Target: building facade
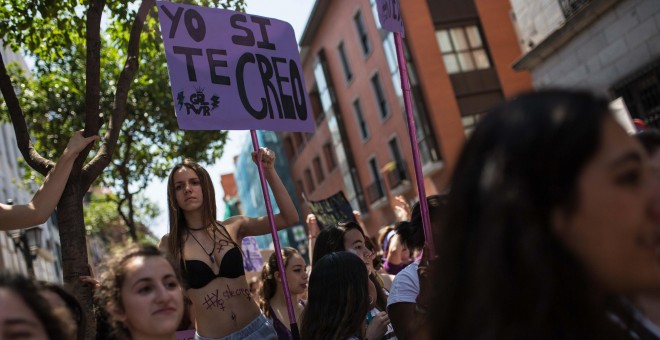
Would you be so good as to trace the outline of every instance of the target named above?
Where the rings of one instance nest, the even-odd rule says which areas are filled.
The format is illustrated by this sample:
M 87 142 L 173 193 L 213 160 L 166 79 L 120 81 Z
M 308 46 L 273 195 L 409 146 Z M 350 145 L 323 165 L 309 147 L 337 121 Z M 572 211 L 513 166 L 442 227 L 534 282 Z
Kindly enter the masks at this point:
M 318 0 L 315 5 L 300 42 L 303 67 L 316 124 L 315 133 L 282 133 L 299 199 L 315 201 L 324 199 L 342 190 L 355 210 L 360 211 L 371 235 L 382 226 L 393 222 L 395 217 L 389 203 L 395 195 L 402 195 L 411 202 L 418 200 L 413 163 L 393 34 L 380 29 L 375 0 L 340 1 Z M 529 75 L 514 72 L 509 66 L 521 52 L 510 19 L 510 3 L 506 0 L 474 0 L 457 2 L 448 0 L 408 0 L 401 3 L 406 34 L 404 42 L 418 142 L 426 192 L 429 196 L 446 190 L 451 170 L 464 140 L 465 132 L 469 132 L 481 114 L 511 95 L 531 87 Z
M 251 155 L 253 148 L 251 141 L 246 140 L 235 160 L 236 171 L 234 175 L 235 183 L 240 203 L 241 213 L 246 216 L 253 217 L 263 216 L 267 214 L 266 208 L 257 167 L 252 160 Z M 258 130 L 256 133 L 261 147 L 267 147 L 276 153 L 275 168 L 278 174 L 292 199 L 297 211 L 301 211 L 299 201 L 296 200 L 295 190 L 289 166 L 286 158 L 283 145 L 276 132 Z M 306 232 L 301 224 L 286 229 L 277 231 L 281 247 L 294 247 L 306 258 L 308 252 Z M 259 249 L 273 249 L 272 236 L 269 234 L 256 237 Z M 279 208 L 270 189 L 269 198 L 271 203 L 273 214 L 279 213 Z
M 31 199 L 39 185 L 22 185 L 24 171 L 19 161 L 22 156 L 17 146 L 15 135 L 12 124 L 0 124 L 0 202 L 5 203 L 12 202 L 16 204 L 27 204 Z M 62 282 L 62 271 L 61 248 L 55 213 L 46 222 L 36 227 L 41 228 L 39 247 L 34 252 L 32 264 L 37 279 L 56 282 Z M 29 274 L 25 256 L 17 247 L 9 232 L 0 232 L 0 269 Z M 27 70 L 27 66 L 21 56 L 5 49 L 0 46 L 0 52 L 6 65 L 15 62 Z
M 575 87 L 592 89 L 613 99 L 622 98 L 632 118 L 641 118 L 647 125 L 660 127 L 660 1 L 654 0 L 542 0 L 538 1 L 510 0 L 514 11 L 514 20 L 518 28 L 520 43 L 524 52 L 514 64 L 514 69 L 531 71 L 534 87 Z

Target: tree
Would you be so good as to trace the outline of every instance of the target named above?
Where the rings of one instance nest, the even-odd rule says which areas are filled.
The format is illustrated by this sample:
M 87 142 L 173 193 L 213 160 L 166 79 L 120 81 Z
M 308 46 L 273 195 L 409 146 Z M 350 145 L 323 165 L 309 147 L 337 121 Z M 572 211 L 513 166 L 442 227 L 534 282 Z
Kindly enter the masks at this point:
M 94 249 L 90 249 L 92 267 L 96 267 L 101 264 L 108 253 L 114 248 L 125 245 L 128 240 L 125 222 L 121 214 L 126 214 L 125 210 L 118 207 L 119 200 L 115 194 L 102 187 L 97 187 L 85 200 L 84 216 L 88 240 L 88 244 Z M 150 242 L 154 243 L 158 241 L 156 237 L 146 226 L 159 215 L 159 207 L 142 195 L 137 195 L 135 199 L 137 206 L 135 220 L 135 234 L 138 242 Z
M 62 131 L 67 131 L 67 138 L 75 129 L 84 128 L 85 135 L 98 134 L 105 123 L 104 140 L 96 154 L 88 159 L 90 148 L 81 153 L 76 161 L 65 190 L 58 204 L 58 221 L 62 246 L 63 267 L 65 284 L 77 295 L 87 313 L 88 320 L 93 322 L 91 290 L 80 283 L 77 278 L 87 272 L 87 262 L 82 197 L 113 160 L 116 151 L 125 150 L 119 155 L 126 170 L 116 167 L 116 171 L 144 174 L 163 166 L 139 168 L 149 157 L 140 158 L 134 151 L 153 148 L 166 154 L 165 159 L 188 152 L 199 156 L 199 143 L 189 142 L 205 140 L 203 136 L 176 131 L 172 125 L 158 125 L 161 131 L 137 130 L 140 126 L 157 126 L 151 122 L 160 122 L 174 116 L 171 112 L 172 101 L 146 109 L 163 109 L 156 112 L 146 110 L 133 100 L 141 94 L 159 93 L 164 97 L 169 96 L 169 87 L 162 77 L 156 78 L 156 74 L 166 75 L 154 0 L 144 0 L 138 4 L 121 0 L 90 0 L 84 6 L 80 0 L 47 1 L 6 0 L 0 8 L 0 31 L 5 34 L 4 46 L 24 51 L 36 58 L 34 83 L 23 76 L 16 76 L 13 83 L 4 62 L 0 57 L 0 89 L 17 137 L 17 144 L 27 164 L 42 175 L 46 175 L 54 165 L 52 160 L 68 139 L 60 136 Z M 148 145 L 149 139 L 135 138 L 126 149 L 117 146 L 120 140 L 124 146 L 131 136 L 135 137 L 142 134 L 153 133 L 153 140 L 170 140 L 180 144 L 180 150 L 171 150 L 167 144 Z M 203 6 L 243 9 L 244 0 L 201 0 L 196 3 Z M 95 323 L 89 322 L 87 337 L 92 339 L 95 332 Z M 104 13 L 108 16 L 107 27 L 102 31 L 101 20 Z M 223 136 L 216 132 L 206 140 L 222 140 Z M 153 72 L 147 72 L 136 78 L 141 65 Z M 150 117 L 140 117 L 143 112 L 154 112 Z M 19 88 L 21 101 L 14 90 Z M 34 144 L 31 137 L 39 137 Z M 126 178 L 140 178 L 126 174 Z M 143 93 L 138 89 L 144 84 Z

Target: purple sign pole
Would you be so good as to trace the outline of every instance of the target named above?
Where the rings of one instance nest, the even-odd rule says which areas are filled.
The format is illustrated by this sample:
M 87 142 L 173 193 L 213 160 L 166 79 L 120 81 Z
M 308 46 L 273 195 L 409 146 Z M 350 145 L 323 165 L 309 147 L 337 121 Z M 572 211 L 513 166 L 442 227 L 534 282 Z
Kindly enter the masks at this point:
M 425 234 L 426 246 L 429 252 L 429 258 L 433 259 L 435 256 L 435 251 L 431 227 L 424 183 L 424 179 L 419 155 L 419 150 L 414 119 L 411 99 L 410 94 L 410 86 L 403 48 L 401 35 L 397 32 L 394 32 L 395 44 L 403 94 L 410 140 L 413 152 L 413 160 L 415 171 L 422 218 L 424 234 Z
M 270 224 L 273 241 L 278 267 L 281 274 L 283 287 L 291 329 L 294 339 L 300 339 L 299 331 L 297 325 L 292 303 L 289 292 L 288 281 L 286 277 L 286 270 L 282 258 L 280 244 L 269 195 L 268 190 L 268 186 L 265 177 L 261 159 L 257 158 L 257 163 L 261 186 L 266 206 L 268 219 Z M 258 152 L 259 148 L 259 144 L 256 132 L 255 130 L 250 130 L 254 151 Z

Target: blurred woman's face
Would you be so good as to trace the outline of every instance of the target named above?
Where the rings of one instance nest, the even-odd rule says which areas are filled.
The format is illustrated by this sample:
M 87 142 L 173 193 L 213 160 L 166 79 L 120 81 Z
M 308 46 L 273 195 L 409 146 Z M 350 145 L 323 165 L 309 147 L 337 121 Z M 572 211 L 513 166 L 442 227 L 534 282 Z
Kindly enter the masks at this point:
M 48 339 L 44 326 L 34 313 L 23 301 L 18 295 L 11 290 L 6 288 L 0 288 L 0 339 L 26 339 L 43 340 Z
M 352 252 L 360 257 L 366 265 L 368 269 L 372 268 L 372 264 L 371 261 L 373 253 L 367 248 L 365 240 L 363 234 L 359 230 L 355 229 L 351 229 L 344 233 L 344 250 Z
M 184 211 L 192 211 L 200 208 L 203 203 L 203 193 L 200 180 L 195 171 L 185 166 L 183 166 L 174 173 L 173 178 L 175 197 L 177 205 Z
M 638 142 L 624 132 L 613 119 L 606 119 L 603 126 L 600 148 L 583 169 L 577 181 L 577 205 L 574 212 L 568 213 L 559 210 L 555 212 L 553 221 L 555 230 L 563 242 L 580 260 L 598 286 L 615 293 L 634 293 L 660 287 L 660 221 L 657 207 L 660 196 L 660 188 L 658 178 L 651 175 L 648 160 L 642 147 Z
M 153 337 L 173 335 L 181 321 L 184 312 L 183 297 L 183 292 L 173 268 L 167 260 L 160 256 L 143 256 L 130 259 L 125 265 L 126 277 L 121 290 L 121 297 L 124 311 L 114 311 L 114 317 L 126 325 L 134 338 L 141 336 L 149 336 Z
M 296 254 L 289 259 L 286 269 L 286 272 L 288 283 L 289 290 L 292 295 L 296 295 L 303 294 L 307 290 L 308 282 L 308 275 L 306 269 L 306 265 L 303 258 L 300 255 Z M 281 277 L 277 271 L 276 273 L 278 284 L 282 285 L 281 284 Z

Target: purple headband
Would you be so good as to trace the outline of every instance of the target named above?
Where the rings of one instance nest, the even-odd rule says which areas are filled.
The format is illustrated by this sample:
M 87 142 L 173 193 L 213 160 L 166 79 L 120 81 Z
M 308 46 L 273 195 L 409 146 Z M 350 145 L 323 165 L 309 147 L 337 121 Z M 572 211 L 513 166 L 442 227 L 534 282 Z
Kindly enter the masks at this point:
M 384 254 L 386 254 L 388 249 L 390 240 L 392 237 L 396 232 L 394 229 L 391 229 L 386 235 L 383 241 L 382 247 L 383 253 Z

